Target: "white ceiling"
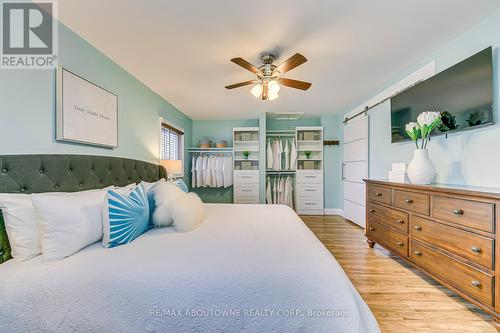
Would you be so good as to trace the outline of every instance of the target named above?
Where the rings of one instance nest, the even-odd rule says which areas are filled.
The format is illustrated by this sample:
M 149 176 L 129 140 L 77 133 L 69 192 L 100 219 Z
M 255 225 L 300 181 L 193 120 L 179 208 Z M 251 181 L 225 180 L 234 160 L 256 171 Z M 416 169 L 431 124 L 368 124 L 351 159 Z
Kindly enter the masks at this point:
M 203 0 L 162 1 L 158 0 L 59 0 L 59 17 L 62 22 L 87 40 L 144 83 L 193 119 L 255 118 L 262 112 L 304 112 L 306 116 L 346 111 L 370 96 L 432 51 L 463 32 L 493 11 L 500 8 L 499 0 L 349 0 L 275 0 L 271 1 Z M 260 101 L 251 96 L 249 86 L 227 91 L 225 85 L 253 79 L 253 74 L 230 62 L 232 57 L 241 57 L 254 64 L 259 64 L 259 54 L 268 50 L 278 53 L 278 64 L 296 52 L 303 53 L 309 62 L 287 73 L 288 77 L 312 82 L 312 87 L 306 92 L 285 87 L 280 92 L 280 98 L 273 101 Z

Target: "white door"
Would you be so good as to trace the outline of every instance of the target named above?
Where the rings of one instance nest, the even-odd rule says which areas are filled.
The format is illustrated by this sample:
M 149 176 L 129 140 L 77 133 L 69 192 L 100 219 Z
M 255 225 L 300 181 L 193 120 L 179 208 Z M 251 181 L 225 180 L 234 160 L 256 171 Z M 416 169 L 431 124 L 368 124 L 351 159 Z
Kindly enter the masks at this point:
M 365 210 L 365 186 L 363 179 L 368 178 L 368 115 L 362 114 L 344 124 L 344 153 L 342 167 L 342 176 L 344 187 L 344 217 L 364 228 L 366 211 Z

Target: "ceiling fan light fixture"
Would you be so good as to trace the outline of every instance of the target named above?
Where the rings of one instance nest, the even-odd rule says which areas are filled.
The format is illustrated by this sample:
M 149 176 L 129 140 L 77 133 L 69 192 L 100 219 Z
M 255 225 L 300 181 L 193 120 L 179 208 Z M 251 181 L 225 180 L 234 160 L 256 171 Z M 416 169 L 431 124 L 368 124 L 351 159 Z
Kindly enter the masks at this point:
M 262 93 L 263 88 L 261 84 L 257 84 L 253 86 L 251 90 L 252 95 L 256 98 L 260 98 Z
M 268 95 L 268 100 L 272 101 L 273 100 L 277 99 L 279 96 L 277 92 L 274 93 L 270 91 Z
M 280 87 L 279 83 L 275 80 L 270 80 L 268 84 L 269 93 L 272 94 L 277 94 L 279 92 L 280 88 Z

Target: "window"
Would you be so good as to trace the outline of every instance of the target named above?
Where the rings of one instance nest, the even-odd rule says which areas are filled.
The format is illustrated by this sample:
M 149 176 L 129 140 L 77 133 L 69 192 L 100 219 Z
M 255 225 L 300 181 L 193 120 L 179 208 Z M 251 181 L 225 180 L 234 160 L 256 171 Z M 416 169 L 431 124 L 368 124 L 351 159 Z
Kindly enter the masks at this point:
M 183 137 L 184 133 L 182 131 L 162 122 L 161 127 L 160 157 L 163 160 L 183 160 Z

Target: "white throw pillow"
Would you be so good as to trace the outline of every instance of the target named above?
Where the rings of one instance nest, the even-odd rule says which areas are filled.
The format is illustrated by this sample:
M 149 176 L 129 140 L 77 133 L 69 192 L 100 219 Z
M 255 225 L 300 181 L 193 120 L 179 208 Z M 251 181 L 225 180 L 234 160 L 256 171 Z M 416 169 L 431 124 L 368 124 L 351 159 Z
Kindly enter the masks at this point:
M 42 255 L 45 262 L 62 259 L 75 253 L 81 249 L 102 239 L 102 208 L 107 190 L 106 188 L 101 190 L 96 190 L 68 193 L 60 193 L 32 194 L 32 199 L 40 227 L 41 239 Z
M 173 219 L 173 225 L 176 231 L 182 232 L 186 232 L 191 231 L 198 227 L 206 218 L 206 214 L 205 209 L 203 203 L 199 197 L 196 193 L 191 192 L 186 194 L 174 201 L 171 207 L 171 215 Z
M 137 186 L 137 184 L 136 183 L 132 183 L 122 187 L 115 186 L 112 190 L 123 195 L 127 195 L 131 193 Z
M 141 184 L 143 188 L 146 193 L 152 189 L 152 188 L 158 184 L 165 182 L 167 181 L 163 178 L 162 178 L 155 182 L 151 182 L 141 181 L 140 184 Z
M 155 203 L 156 207 L 153 214 L 153 223 L 155 227 L 161 227 L 170 226 L 173 222 L 171 213 L 172 205 L 177 199 L 186 195 L 175 183 L 168 182 L 164 182 L 155 187 Z
M 22 194 L 0 193 L 0 208 L 2 211 L 6 230 L 11 248 L 11 254 L 15 261 L 24 261 L 40 254 L 41 252 L 39 227 L 37 221 L 30 194 Z

